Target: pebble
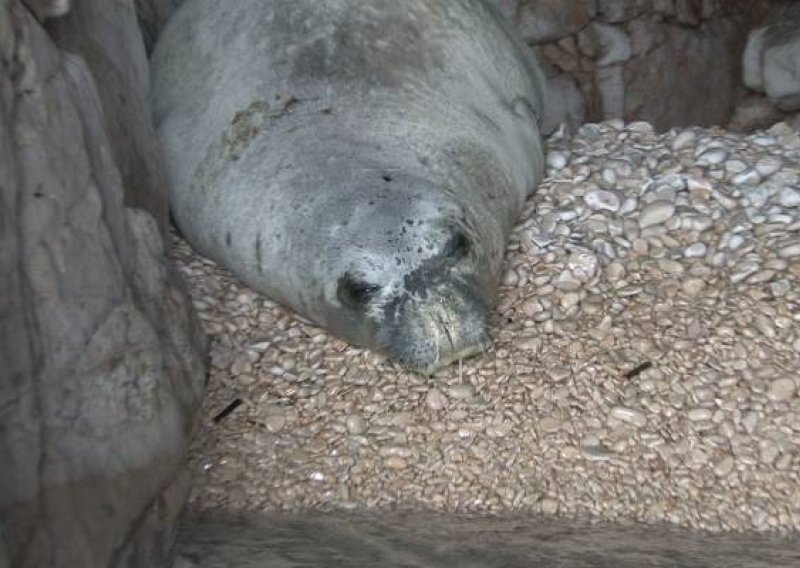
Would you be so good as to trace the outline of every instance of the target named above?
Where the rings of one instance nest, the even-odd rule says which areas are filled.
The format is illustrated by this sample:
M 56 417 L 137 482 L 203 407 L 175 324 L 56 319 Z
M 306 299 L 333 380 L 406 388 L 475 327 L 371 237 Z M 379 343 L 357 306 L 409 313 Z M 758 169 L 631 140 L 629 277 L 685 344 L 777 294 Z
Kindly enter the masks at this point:
M 260 421 L 269 432 L 276 433 L 282 430 L 286 423 L 286 417 L 282 410 L 278 407 L 271 407 L 266 410 Z
M 355 435 L 362 434 L 365 429 L 365 424 L 364 420 L 361 416 L 357 415 L 352 415 L 347 417 L 346 422 L 346 427 L 349 433 Z
M 729 476 L 732 472 L 734 468 L 735 464 L 733 457 L 727 456 L 715 464 L 713 470 L 715 475 L 719 477 L 725 477 Z
M 701 165 L 716 165 L 725 161 L 728 156 L 728 152 L 721 148 L 714 148 L 707 150 L 698 156 L 697 163 Z
M 618 196 L 614 193 L 610 191 L 600 190 L 591 190 L 584 196 L 584 200 L 589 208 L 596 211 L 601 210 L 616 212 L 620 207 L 620 201 Z
M 451 398 L 458 400 L 463 400 L 468 399 L 472 397 L 474 393 L 474 388 L 469 384 L 460 384 L 450 387 L 448 394 Z
M 391 456 L 386 458 L 384 462 L 387 468 L 394 470 L 403 470 L 407 468 L 408 464 L 407 460 L 401 457 L 397 456 Z
M 772 156 L 765 156 L 757 160 L 754 167 L 757 173 L 764 178 L 768 178 L 780 170 L 783 164 L 780 158 Z
M 616 453 L 608 447 L 601 445 L 582 446 L 582 455 L 591 461 L 606 461 L 615 457 Z
M 758 458 L 760 462 L 767 465 L 771 465 L 776 460 L 780 453 L 778 446 L 772 440 L 762 440 L 759 444 L 759 454 Z
M 428 408 L 435 411 L 442 410 L 447 404 L 446 398 L 441 391 L 435 388 L 431 388 L 427 393 L 425 398 L 425 402 Z
M 778 194 L 778 201 L 781 206 L 789 208 L 800 207 L 800 191 L 789 187 L 784 187 Z
M 559 420 L 552 417 L 545 417 L 540 420 L 539 425 L 542 431 L 546 433 L 550 433 L 558 431 L 562 426 L 562 422 Z
M 623 407 L 613 407 L 611 410 L 610 415 L 617 420 L 640 427 L 644 427 L 647 423 L 646 415 L 634 409 Z
M 694 132 L 690 130 L 686 130 L 679 133 L 673 140 L 671 146 L 673 150 L 678 151 L 694 145 L 696 141 L 696 136 Z
M 710 420 L 712 416 L 711 410 L 704 408 L 696 408 L 689 411 L 687 415 L 690 421 L 694 422 L 705 421 Z
M 546 498 L 541 501 L 541 508 L 542 512 L 549 515 L 553 515 L 557 513 L 559 508 L 559 504 L 557 500 L 553 499 Z
M 788 245 L 778 250 L 777 255 L 782 258 L 792 258 L 796 256 L 800 256 L 800 242 L 794 244 Z
M 560 170 L 564 168 L 567 164 L 569 160 L 568 156 L 562 152 L 555 151 L 547 153 L 546 162 L 548 167 L 555 170 Z
M 768 393 L 771 400 L 778 402 L 787 401 L 793 397 L 796 389 L 794 380 L 787 377 L 782 377 L 771 382 Z
M 667 523 L 704 531 L 742 530 L 800 532 L 798 461 L 800 457 L 800 413 L 797 378 L 800 374 L 800 206 L 796 205 L 800 165 L 797 150 L 780 145 L 789 133 L 778 131 L 749 136 L 698 127 L 659 134 L 648 125 L 613 121 L 583 126 L 575 137 L 564 132 L 548 141 L 548 177 L 528 202 L 506 252 L 503 286 L 490 317 L 493 346 L 485 353 L 438 371 L 432 378 L 405 372 L 384 358 L 347 344 L 251 291 L 176 238 L 173 250 L 206 333 L 214 338 L 206 413 L 229 405 L 232 388 L 249 406 L 217 424 L 207 414 L 190 450 L 196 477 L 190 506 L 297 512 L 329 507 L 333 501 L 351 510 L 429 507 L 445 513 L 552 514 L 617 522 Z
M 759 184 L 761 180 L 761 177 L 757 171 L 749 169 L 738 173 L 732 177 L 731 182 L 734 186 L 754 186 Z
M 697 297 L 705 289 L 706 285 L 705 281 L 700 278 L 689 278 L 684 280 L 681 286 L 683 291 L 690 297 Z
M 676 260 L 666 259 L 660 259 L 658 262 L 658 267 L 664 272 L 668 274 L 681 274 L 684 270 L 684 265 Z
M 645 207 L 640 213 L 638 221 L 640 229 L 660 224 L 671 218 L 675 212 L 675 207 L 672 203 L 660 201 L 651 204 Z
M 706 243 L 698 242 L 690 245 L 684 249 L 684 256 L 687 258 L 696 258 L 705 256 L 707 249 Z

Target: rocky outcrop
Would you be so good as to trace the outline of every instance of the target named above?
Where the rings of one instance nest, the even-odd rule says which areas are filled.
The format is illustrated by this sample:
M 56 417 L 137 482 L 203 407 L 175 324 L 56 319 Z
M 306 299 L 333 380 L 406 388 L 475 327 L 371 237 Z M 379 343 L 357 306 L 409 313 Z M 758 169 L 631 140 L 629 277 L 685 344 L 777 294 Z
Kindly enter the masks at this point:
M 540 58 L 547 73 L 550 105 L 546 113 L 544 131 L 549 133 L 561 122 L 576 126 L 585 120 L 596 121 L 611 118 L 648 121 L 659 129 L 685 125 L 710 125 L 728 122 L 742 94 L 739 62 L 748 32 L 771 5 L 767 0 L 576 0 L 496 0 Z
M 751 131 L 780 121 L 784 121 L 800 130 L 800 5 L 795 2 L 776 2 L 763 24 L 750 32 L 741 60 L 742 82 L 749 91 L 739 103 L 733 116 L 727 125 L 729 129 L 739 131 Z
M 114 161 L 119 171 L 123 185 L 125 205 L 148 210 L 153 214 L 163 230 L 166 226 L 167 216 L 166 181 L 158 154 L 157 142 L 154 136 L 146 94 L 149 90 L 149 67 L 133 1 L 113 2 L 111 8 L 107 2 L 93 0 L 73 3 L 70 13 L 64 17 L 47 21 L 47 31 L 55 43 L 65 52 L 80 54 L 86 62 L 97 81 L 98 90 L 104 113 L 104 121 Z
M 794 4 L 775 12 L 769 24 L 751 32 L 743 58 L 743 79 L 746 86 L 752 90 L 765 93 L 772 104 L 781 111 L 800 111 L 800 5 Z
M 164 234 L 158 228 L 166 218 L 162 176 L 151 136 L 146 101 L 146 64 L 131 2 L 92 0 L 74 3 L 81 16 L 46 21 L 47 14 L 36 13 L 49 31 L 18 0 L 0 0 L 0 325 L 0 524 L 0 565 L 71 567 L 164 566 L 172 543 L 174 521 L 185 496 L 186 472 L 182 470 L 184 450 L 204 383 L 204 346 L 187 299 L 166 258 Z
M 150 53 L 160 32 L 172 12 L 181 4 L 182 0 L 135 0 L 136 13 L 147 53 Z

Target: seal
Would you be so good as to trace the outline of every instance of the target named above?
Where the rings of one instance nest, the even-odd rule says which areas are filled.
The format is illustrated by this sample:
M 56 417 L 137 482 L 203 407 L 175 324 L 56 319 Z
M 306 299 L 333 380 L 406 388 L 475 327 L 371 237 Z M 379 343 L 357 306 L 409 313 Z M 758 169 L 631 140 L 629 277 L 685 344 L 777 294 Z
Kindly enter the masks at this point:
M 381 351 L 408 368 L 427 373 L 488 346 L 487 315 L 495 297 L 508 235 L 523 205 L 542 177 L 543 157 L 538 122 L 543 100 L 543 79 L 534 60 L 491 4 L 478 0 L 238 0 L 234 6 L 218 0 L 186 0 L 167 24 L 152 57 L 152 97 L 154 117 L 169 179 L 171 208 L 179 229 L 198 251 L 227 267 L 245 283 L 354 344 Z

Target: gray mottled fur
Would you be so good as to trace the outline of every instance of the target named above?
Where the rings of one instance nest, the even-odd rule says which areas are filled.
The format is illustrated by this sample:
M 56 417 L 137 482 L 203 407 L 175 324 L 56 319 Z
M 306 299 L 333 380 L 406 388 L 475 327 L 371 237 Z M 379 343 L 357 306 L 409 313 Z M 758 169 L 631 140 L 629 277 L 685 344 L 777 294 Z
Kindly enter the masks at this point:
M 171 203 L 178 226 L 196 248 L 229 268 L 249 285 L 358 344 L 382 348 L 413 366 L 433 368 L 477 341 L 484 316 L 476 306 L 493 300 L 508 233 L 525 200 L 541 178 L 542 153 L 537 121 L 543 98 L 540 72 L 491 5 L 479 0 L 352 0 L 238 1 L 187 0 L 168 24 L 154 51 L 152 65 L 154 113 L 171 183 Z M 380 287 L 377 298 L 359 310 L 341 304 L 340 284 L 345 273 Z M 456 229 L 470 237 L 469 259 L 445 263 L 443 249 Z

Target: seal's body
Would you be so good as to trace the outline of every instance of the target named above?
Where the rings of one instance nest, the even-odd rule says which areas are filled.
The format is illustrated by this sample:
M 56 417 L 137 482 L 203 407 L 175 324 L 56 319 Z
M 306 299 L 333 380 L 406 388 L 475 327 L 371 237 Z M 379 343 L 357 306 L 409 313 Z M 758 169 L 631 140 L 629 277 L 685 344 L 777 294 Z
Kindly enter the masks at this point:
M 485 318 L 495 294 L 508 234 L 526 198 L 536 187 L 542 172 L 542 151 L 537 122 L 543 98 L 540 72 L 493 7 L 480 0 L 236 0 L 186 0 L 163 32 L 152 60 L 154 114 L 171 184 L 171 206 L 180 229 L 199 251 L 226 266 L 249 285 L 356 344 L 381 349 L 406 366 L 427 372 L 479 349 L 486 343 Z

